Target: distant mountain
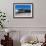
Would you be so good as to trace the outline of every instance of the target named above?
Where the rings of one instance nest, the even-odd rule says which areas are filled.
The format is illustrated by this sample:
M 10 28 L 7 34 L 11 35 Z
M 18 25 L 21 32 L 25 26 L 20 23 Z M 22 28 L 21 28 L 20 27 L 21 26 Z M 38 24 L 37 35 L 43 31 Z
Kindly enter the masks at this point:
M 18 12 L 17 10 L 16 14 L 23 13 L 31 13 L 31 10 L 29 9 L 18 9 Z

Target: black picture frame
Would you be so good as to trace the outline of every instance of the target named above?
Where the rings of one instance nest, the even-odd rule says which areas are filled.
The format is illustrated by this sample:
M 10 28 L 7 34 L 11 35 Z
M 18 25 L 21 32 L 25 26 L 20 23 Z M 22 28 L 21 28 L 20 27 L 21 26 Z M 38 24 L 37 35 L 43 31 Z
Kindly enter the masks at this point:
M 13 18 L 32 18 L 33 17 L 33 3 L 13 3 Z M 27 5 L 28 6 L 29 5 L 29 7 L 32 7 L 29 11 L 25 10 L 30 13 L 24 13 L 25 11 L 23 13 L 22 8 L 21 11 L 22 13 L 16 13 L 16 10 L 17 8 L 16 7 L 19 6 L 19 5 L 23 7 L 23 5 Z M 30 10 L 32 11 L 30 12 Z M 19 8 L 18 9 L 19 9 Z

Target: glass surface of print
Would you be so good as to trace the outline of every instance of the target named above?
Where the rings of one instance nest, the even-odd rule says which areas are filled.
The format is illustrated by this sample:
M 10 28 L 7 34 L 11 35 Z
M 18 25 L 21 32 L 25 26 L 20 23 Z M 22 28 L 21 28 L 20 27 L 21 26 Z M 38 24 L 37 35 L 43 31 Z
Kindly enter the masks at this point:
M 32 8 L 32 3 L 14 3 L 14 9 L 13 10 L 14 14 L 13 12 L 14 17 L 32 17 L 32 12 L 33 6 Z

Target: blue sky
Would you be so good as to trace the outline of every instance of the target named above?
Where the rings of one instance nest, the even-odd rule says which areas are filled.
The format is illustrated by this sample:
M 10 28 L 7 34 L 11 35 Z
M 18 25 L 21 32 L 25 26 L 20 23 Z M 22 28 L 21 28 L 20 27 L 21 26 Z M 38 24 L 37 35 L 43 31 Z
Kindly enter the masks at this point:
M 15 10 L 20 9 L 32 9 L 32 5 L 28 4 L 30 5 L 25 4 L 27 5 L 23 4 L 24 5 L 19 4 L 21 5 L 16 4 L 15 8 L 17 9 Z

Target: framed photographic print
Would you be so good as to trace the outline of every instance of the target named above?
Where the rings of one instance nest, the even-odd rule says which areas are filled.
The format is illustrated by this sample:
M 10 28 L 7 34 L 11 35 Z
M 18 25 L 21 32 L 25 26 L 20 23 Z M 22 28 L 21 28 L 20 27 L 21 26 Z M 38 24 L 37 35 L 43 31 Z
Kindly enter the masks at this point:
M 32 17 L 33 15 L 32 16 L 33 12 L 32 13 L 33 10 L 33 4 L 31 3 L 13 3 L 13 17 Z

